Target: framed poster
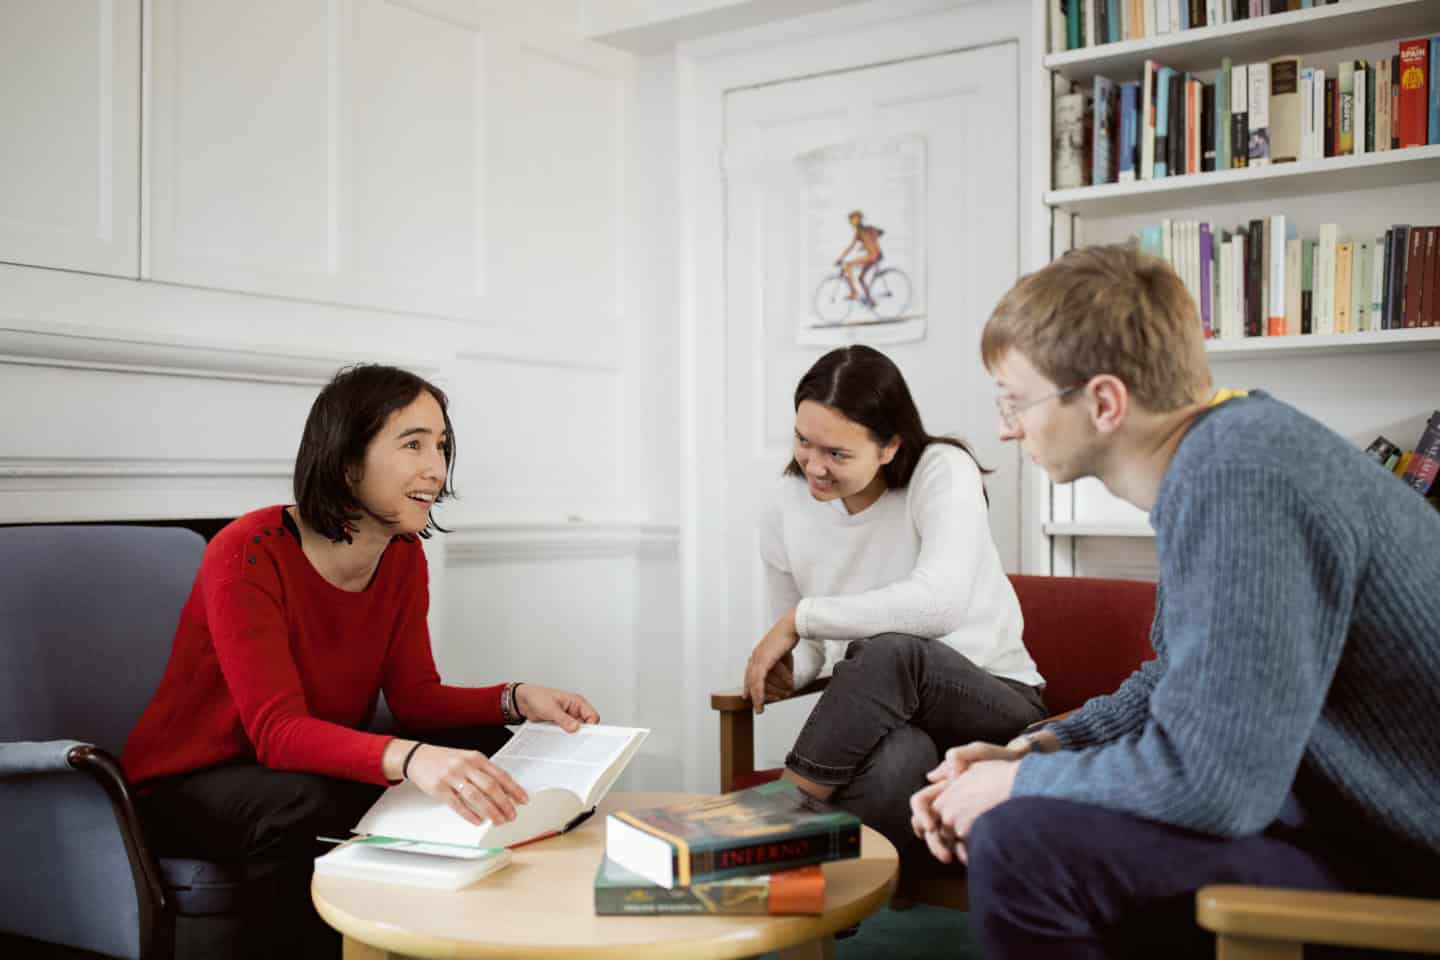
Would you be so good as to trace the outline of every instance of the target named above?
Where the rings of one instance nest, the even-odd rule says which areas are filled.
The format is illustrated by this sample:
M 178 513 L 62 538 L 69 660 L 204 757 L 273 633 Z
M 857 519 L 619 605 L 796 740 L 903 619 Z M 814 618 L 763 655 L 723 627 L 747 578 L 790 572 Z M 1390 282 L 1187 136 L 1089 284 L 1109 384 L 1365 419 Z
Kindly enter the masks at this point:
M 922 135 L 910 134 L 848 141 L 803 153 L 794 158 L 803 192 L 798 303 L 797 341 L 802 344 L 887 343 L 918 340 L 925 336 L 926 302 L 925 252 L 926 144 Z

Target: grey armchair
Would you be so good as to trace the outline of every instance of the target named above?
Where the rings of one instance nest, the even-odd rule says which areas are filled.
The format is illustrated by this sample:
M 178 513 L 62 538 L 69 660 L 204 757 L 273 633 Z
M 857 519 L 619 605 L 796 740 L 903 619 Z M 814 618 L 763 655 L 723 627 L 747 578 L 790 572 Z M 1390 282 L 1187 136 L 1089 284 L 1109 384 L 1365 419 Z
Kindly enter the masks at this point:
M 7 852 L 0 874 L 0 941 L 9 935 L 135 960 L 190 955 L 212 957 L 253 953 L 245 941 L 276 896 L 304 895 L 304 872 L 274 864 L 231 864 L 155 857 L 137 820 L 131 789 L 116 758 L 164 671 L 179 614 L 191 588 L 206 543 L 198 534 L 179 528 L 96 526 L 0 527 L 0 849 Z

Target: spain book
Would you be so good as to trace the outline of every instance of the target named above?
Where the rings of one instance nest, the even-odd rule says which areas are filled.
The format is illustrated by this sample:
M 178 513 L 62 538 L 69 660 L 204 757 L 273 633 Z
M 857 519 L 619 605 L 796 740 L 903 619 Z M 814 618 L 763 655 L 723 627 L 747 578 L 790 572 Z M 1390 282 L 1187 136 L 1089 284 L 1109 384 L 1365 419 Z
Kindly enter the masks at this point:
M 606 855 L 621 866 L 665 888 L 683 887 L 704 881 L 762 873 L 860 856 L 861 821 L 853 815 L 815 799 L 789 782 L 777 781 L 746 790 L 686 800 L 663 806 L 610 813 L 606 825 Z
M 822 867 L 818 865 L 698 883 L 686 887 L 664 888 L 606 858 L 602 858 L 594 880 L 595 915 L 818 915 L 824 911 L 825 880 Z

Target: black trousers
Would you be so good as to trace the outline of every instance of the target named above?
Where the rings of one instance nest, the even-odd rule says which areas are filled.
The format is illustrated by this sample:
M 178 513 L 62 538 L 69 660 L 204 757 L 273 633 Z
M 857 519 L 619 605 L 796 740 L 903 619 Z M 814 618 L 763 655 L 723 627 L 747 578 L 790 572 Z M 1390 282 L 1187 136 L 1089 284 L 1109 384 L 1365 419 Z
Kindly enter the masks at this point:
M 925 773 L 938 764 L 946 749 L 976 740 L 1003 744 L 1046 714 L 1038 689 L 990 674 L 942 642 L 893 633 L 849 643 L 844 660 L 835 666 L 831 682 L 813 709 L 785 762 L 788 769 L 816 783 L 837 786 L 830 802 L 854 814 L 888 838 L 903 855 L 918 844 L 910 825 L 909 796 L 926 785 Z
M 308 892 L 314 859 L 332 847 L 317 837 L 346 837 L 384 787 L 302 772 L 272 770 L 255 763 L 234 763 L 153 781 L 136 803 L 148 840 L 157 856 L 264 865 L 266 903 L 256 904 L 257 923 L 247 925 L 247 936 L 256 938 L 249 952 L 274 956 L 298 955 L 340 957 L 340 938 L 316 914 Z M 432 744 L 479 750 L 489 756 L 511 736 L 505 727 L 469 727 L 419 733 L 409 738 Z
M 1317 890 L 1437 896 L 1440 886 L 1433 859 L 1365 834 L 1362 828 L 1322 830 L 1304 822 L 1293 797 L 1282 820 L 1260 834 L 1235 838 L 1213 837 L 1092 805 L 1058 799 L 1019 796 L 1005 802 L 978 818 L 968 839 L 970 924 L 988 960 L 1015 958 L 1214 958 L 1214 937 L 1195 923 L 1195 892 L 1214 882 Z M 1306 957 L 1367 957 L 1371 952 L 1307 947 Z

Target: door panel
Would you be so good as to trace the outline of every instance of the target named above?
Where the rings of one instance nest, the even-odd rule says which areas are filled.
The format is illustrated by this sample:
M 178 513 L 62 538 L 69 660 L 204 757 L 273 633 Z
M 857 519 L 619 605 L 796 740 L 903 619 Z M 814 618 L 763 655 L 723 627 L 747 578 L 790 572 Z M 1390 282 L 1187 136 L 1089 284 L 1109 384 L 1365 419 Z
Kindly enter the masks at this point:
M 800 344 L 800 303 L 811 276 L 800 261 L 806 242 L 806 193 L 795 158 L 823 147 L 922 136 L 926 171 L 923 207 L 913 222 L 922 226 L 924 259 L 907 267 L 924 284 L 925 335 L 916 342 L 886 343 L 882 326 L 846 328 L 838 339 L 872 343 L 895 360 L 904 373 L 930 433 L 957 434 L 972 444 L 982 463 L 996 471 L 987 478 L 992 529 L 1006 568 L 1017 570 L 1020 534 L 1018 450 L 996 440 L 992 385 L 979 360 L 979 335 L 989 311 L 1018 275 L 1018 58 L 1013 42 L 731 92 L 725 102 L 726 248 L 726 404 L 729 411 L 724 457 L 732 516 L 727 553 L 737 633 L 725 661 L 737 684 L 748 652 L 772 621 L 765 607 L 754 517 L 788 461 L 793 420 L 792 396 L 798 377 L 830 347 Z M 764 765 L 779 765 L 812 701 L 776 707 L 757 729 L 757 760 Z M 850 231 L 841 221 L 834 254 L 838 254 Z

